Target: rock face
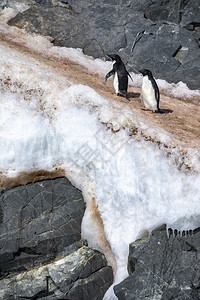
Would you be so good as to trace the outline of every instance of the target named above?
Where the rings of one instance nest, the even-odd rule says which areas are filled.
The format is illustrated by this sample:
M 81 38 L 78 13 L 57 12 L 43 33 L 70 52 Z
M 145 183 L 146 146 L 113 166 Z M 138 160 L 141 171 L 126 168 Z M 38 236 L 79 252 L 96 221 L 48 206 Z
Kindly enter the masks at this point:
M 118 285 L 114 287 L 115 293 L 120 300 L 158 299 L 163 300 L 175 299 L 188 300 L 186 299 L 199 300 L 200 298 L 200 255 L 200 231 L 180 237 L 171 235 L 168 239 L 165 231 L 156 231 L 149 239 L 139 240 L 130 245 L 129 258 L 129 272 L 131 275 Z
M 21 271 L 45 262 L 49 261 L 54 258 L 66 248 L 81 239 L 81 223 L 85 208 L 84 200 L 80 191 L 71 185 L 67 179 L 63 178 L 61 179 L 47 180 L 18 187 L 8 190 L 1 191 L 0 202 L 1 213 L 0 226 L 1 245 L 0 249 L 0 262 L 1 276 L 6 275 L 11 272 L 16 271 Z
M 9 24 L 24 28 L 28 31 L 53 36 L 55 45 L 70 47 L 81 48 L 85 54 L 103 58 L 110 52 L 118 52 L 127 65 L 129 70 L 137 72 L 140 68 L 149 68 L 153 73 L 156 78 L 160 78 L 175 83 L 182 81 L 186 83 L 192 89 L 200 88 L 198 77 L 200 73 L 200 7 L 197 0 L 177 0 L 173 1 L 163 0 L 153 0 L 137 1 L 139 0 L 107 1 L 104 0 L 98 1 L 73 0 L 69 1 L 53 0 L 39 1 L 27 0 L 23 3 L 25 11 L 18 14 Z M 19 7 L 19 1 L 7 1 L 7 4 L 1 5 L 2 8 L 6 6 Z
M 90 299 L 101 299 L 113 280 L 112 268 L 107 266 L 105 258 L 102 254 L 85 246 L 83 241 L 81 241 L 81 223 L 85 208 L 84 200 L 80 191 L 71 185 L 71 184 L 65 177 L 51 180 L 44 180 L 39 182 L 33 183 L 7 190 L 2 190 L 0 194 L 0 275 L 2 279 L 0 281 L 0 299 Z M 18 275 L 11 275 L 16 272 Z
M 111 267 L 106 266 L 106 261 L 103 255 L 85 246 L 82 246 L 72 253 L 57 261 L 35 269 L 30 271 L 24 272 L 19 275 L 11 276 L 0 281 L 0 299 L 44 299 L 49 300 L 58 299 L 85 300 L 92 299 L 101 300 L 105 292 L 108 288 L 113 280 Z

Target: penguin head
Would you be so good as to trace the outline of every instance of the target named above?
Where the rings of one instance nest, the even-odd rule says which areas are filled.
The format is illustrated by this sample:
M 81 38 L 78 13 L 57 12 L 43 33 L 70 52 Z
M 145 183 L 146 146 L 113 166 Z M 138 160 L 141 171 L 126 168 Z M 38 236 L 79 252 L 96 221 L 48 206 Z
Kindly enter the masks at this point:
M 152 75 L 152 72 L 149 70 L 147 69 L 143 69 L 138 71 L 144 76 L 148 75 L 146 76 L 150 77 L 154 77 Z
M 112 59 L 112 61 L 117 61 L 115 62 L 121 61 L 121 59 L 119 55 L 115 54 L 108 54 L 106 55 Z

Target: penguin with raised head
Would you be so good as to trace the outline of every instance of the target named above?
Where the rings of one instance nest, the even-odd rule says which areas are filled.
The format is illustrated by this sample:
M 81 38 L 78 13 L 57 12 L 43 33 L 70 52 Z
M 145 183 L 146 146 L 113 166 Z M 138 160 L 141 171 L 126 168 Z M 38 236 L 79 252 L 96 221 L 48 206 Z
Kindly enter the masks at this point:
M 114 75 L 114 78 L 113 83 L 115 91 L 117 95 L 122 95 L 127 99 L 129 100 L 127 91 L 128 85 L 128 76 L 132 79 L 129 73 L 126 69 L 126 68 L 119 55 L 115 54 L 107 54 L 107 56 L 111 58 L 114 63 L 113 64 L 113 69 L 105 75 L 105 81 L 106 83 L 109 77 Z
M 140 97 L 143 102 L 145 107 L 149 110 L 151 110 L 155 112 L 159 112 L 160 111 L 159 107 L 159 103 L 160 97 L 159 89 L 155 80 L 153 77 L 152 73 L 150 70 L 146 69 L 139 70 L 139 71 L 143 76 L 142 91 Z

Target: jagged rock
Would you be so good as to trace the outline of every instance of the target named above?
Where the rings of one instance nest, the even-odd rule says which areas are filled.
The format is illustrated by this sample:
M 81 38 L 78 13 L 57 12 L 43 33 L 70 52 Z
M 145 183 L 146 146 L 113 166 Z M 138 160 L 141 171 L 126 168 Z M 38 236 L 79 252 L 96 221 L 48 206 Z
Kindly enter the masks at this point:
M 200 293 L 199 289 L 200 285 L 200 231 L 196 230 L 193 234 L 188 234 L 184 236 L 176 236 L 172 235 L 168 238 L 165 229 L 164 231 L 155 231 L 152 236 L 135 242 L 130 245 L 129 258 L 129 270 L 130 276 L 113 288 L 119 300 L 134 300 L 155 299 L 166 300 L 170 299 L 183 300 L 191 299 L 196 300 L 200 300 Z
M 113 277 L 111 267 L 106 266 L 106 261 L 104 256 L 99 252 L 91 249 L 85 246 L 82 246 L 72 253 L 60 259 L 48 264 L 30 271 L 24 272 L 18 275 L 10 276 L 0 281 L 0 298 L 5 300 L 12 299 L 44 299 L 48 300 L 59 299 L 83 300 L 94 299 L 98 300 L 102 299 L 105 292 L 112 283 Z
M 112 283 L 113 279 L 112 268 L 107 265 L 104 255 L 87 247 L 85 242 L 81 240 L 81 223 L 85 208 L 84 201 L 81 192 L 77 189 L 65 178 L 58 178 L 51 180 L 45 180 L 21 186 L 11 189 L 0 191 L 0 270 L 2 278 L 0 281 L 0 299 L 8 300 L 15 299 L 43 299 L 47 300 L 60 299 L 83 300 L 94 299 L 98 300 L 102 299 L 106 291 Z
M 152 26 L 148 29 L 148 35 L 144 33 L 138 44 L 136 44 L 133 55 L 130 61 L 136 70 L 139 65 L 143 68 L 147 68 L 154 71 L 156 78 L 163 78 L 163 73 L 165 74 L 165 78 L 170 82 L 184 81 L 190 76 L 190 80 L 189 86 L 193 88 L 197 87 L 197 80 L 200 70 L 200 64 L 197 62 L 200 61 L 200 53 L 199 48 L 192 33 L 175 24 L 168 23 L 167 24 L 160 23 Z M 152 56 L 150 61 L 148 55 Z
M 199 34 L 200 32 L 200 6 L 198 1 L 194 0 L 190 0 L 185 7 L 184 11 L 181 18 L 181 25 L 189 30 L 194 31 L 196 30 Z
M 156 1 L 158 0 L 149 0 L 143 1 L 133 0 L 131 1 L 130 1 L 132 9 L 138 11 L 142 11 L 144 15 L 144 17 L 150 19 L 154 21 L 159 21 L 166 20 L 171 22 L 178 23 L 179 19 L 180 1 L 181 0 L 176 0 L 172 1 L 164 0 Z
M 14 271 L 21 271 L 29 269 L 35 266 L 51 260 L 60 254 L 64 251 L 72 251 L 68 248 L 75 243 L 80 241 L 81 237 L 81 223 L 85 208 L 84 200 L 80 191 L 71 185 L 71 183 L 65 178 L 50 180 L 46 180 L 21 186 L 8 190 L 2 190 L 0 194 L 0 275 L 3 276 Z
M 74 300 L 79 300 L 81 299 L 86 300 L 91 299 L 98 300 L 102 300 L 103 297 L 106 291 L 110 286 L 112 283 L 113 278 L 112 271 L 111 267 L 106 266 L 102 268 L 98 271 L 90 275 L 88 278 L 82 279 L 77 280 L 70 290 L 67 295 L 67 299 Z

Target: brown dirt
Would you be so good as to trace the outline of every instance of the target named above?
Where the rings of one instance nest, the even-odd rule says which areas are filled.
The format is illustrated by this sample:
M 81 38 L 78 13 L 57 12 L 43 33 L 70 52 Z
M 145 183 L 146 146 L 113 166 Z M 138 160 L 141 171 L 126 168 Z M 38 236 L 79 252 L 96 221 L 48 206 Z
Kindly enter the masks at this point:
M 21 185 L 26 184 L 30 182 L 34 182 L 43 180 L 48 179 L 52 179 L 60 177 L 65 177 L 65 171 L 59 168 L 54 171 L 50 172 L 45 170 L 39 170 L 31 172 L 24 172 L 20 173 L 17 177 L 9 178 L 2 174 L 0 174 L 0 189 L 7 188 L 12 188 Z
M 22 45 L 9 40 L 9 38 L 0 33 L 1 42 L 9 43 L 9 47 L 18 48 L 17 50 L 35 58 L 39 61 L 45 63 L 49 66 L 54 69 L 65 77 L 71 82 L 86 85 L 92 88 L 101 95 L 107 99 L 111 99 L 117 102 L 123 103 L 123 105 L 133 111 L 138 113 L 148 122 L 157 128 L 160 127 L 171 134 L 176 139 L 182 142 L 186 145 L 193 148 L 200 148 L 200 98 L 190 99 L 187 100 L 169 97 L 161 93 L 160 106 L 161 109 L 165 110 L 165 113 L 161 114 L 153 113 L 150 111 L 141 110 L 141 102 L 139 98 L 140 88 L 129 87 L 129 92 L 133 97 L 129 101 L 122 97 L 115 96 L 111 79 L 106 84 L 103 78 L 96 74 L 91 73 L 88 69 L 79 64 L 66 59 L 57 59 L 53 57 L 47 57 L 43 54 L 34 52 Z
M 183 99 L 174 98 L 164 95 L 161 90 L 160 108 L 165 112 L 161 114 L 143 110 L 141 108 L 141 102 L 139 98 L 140 88 L 129 87 L 130 101 L 129 101 L 122 97 L 115 96 L 112 81 L 111 79 L 106 84 L 103 78 L 96 74 L 92 73 L 86 68 L 79 64 L 66 59 L 58 59 L 54 57 L 48 57 L 44 54 L 29 49 L 24 45 L 22 45 L 12 40 L 5 34 L 1 32 L 0 37 L 1 42 L 14 49 L 26 55 L 37 59 L 39 62 L 44 63 L 66 78 L 70 82 L 86 85 L 92 88 L 101 95 L 109 100 L 119 102 L 132 111 L 137 113 L 147 124 L 151 124 L 159 132 L 159 128 L 164 129 L 177 143 L 175 144 L 188 148 L 195 148 L 200 149 L 200 99 L 196 98 L 187 100 Z M 7 179 L 2 177 L 0 180 L 0 187 L 5 186 L 6 181 L 9 186 L 13 186 L 17 182 L 8 182 Z M 33 177 L 22 174 L 21 178 L 19 183 L 24 183 L 31 180 L 29 179 Z M 63 172 L 61 172 L 62 177 Z

